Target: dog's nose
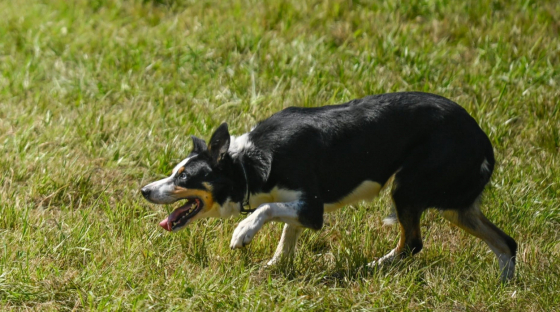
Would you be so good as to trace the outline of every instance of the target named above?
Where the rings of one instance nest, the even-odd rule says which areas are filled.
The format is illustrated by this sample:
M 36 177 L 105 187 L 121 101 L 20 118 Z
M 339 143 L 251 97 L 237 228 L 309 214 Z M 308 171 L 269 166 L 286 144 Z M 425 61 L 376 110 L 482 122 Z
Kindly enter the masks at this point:
M 151 190 L 146 187 L 143 187 L 141 190 L 142 195 L 147 199 L 149 196 Z

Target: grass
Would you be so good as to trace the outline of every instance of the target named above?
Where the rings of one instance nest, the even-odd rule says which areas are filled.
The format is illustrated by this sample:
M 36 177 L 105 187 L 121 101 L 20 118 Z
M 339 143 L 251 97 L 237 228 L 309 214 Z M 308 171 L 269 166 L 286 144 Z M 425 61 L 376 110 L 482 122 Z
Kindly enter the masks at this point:
M 321 310 L 553 311 L 560 306 L 560 96 L 560 6 L 557 1 L 510 0 L 460 1 L 438 0 L 388 1 L 232 1 L 22 0 L 0 2 L 0 273 L 0 309 L 5 310 Z M 497 260 L 483 243 L 452 227 L 435 212 L 426 213 L 422 222 L 426 248 L 413 258 L 386 269 L 366 272 L 362 265 L 395 247 L 398 229 L 380 226 L 389 208 L 386 194 L 374 202 L 345 208 L 327 217 L 327 226 L 319 232 L 305 231 L 294 262 L 271 269 L 262 265 L 272 256 L 282 225 L 268 224 L 246 251 L 229 251 L 228 242 L 238 219 L 201 221 L 176 234 L 165 233 L 157 224 L 171 207 L 156 207 L 141 199 L 139 187 L 164 175 L 190 151 L 190 133 L 206 138 L 221 121 L 228 121 L 232 133 L 240 135 L 260 120 L 287 106 L 316 106 L 338 103 L 369 94 L 415 90 L 432 92 L 451 98 L 466 108 L 487 132 L 495 147 L 498 164 L 482 207 L 488 217 L 519 242 L 518 269 L 514 283 L 500 286 Z

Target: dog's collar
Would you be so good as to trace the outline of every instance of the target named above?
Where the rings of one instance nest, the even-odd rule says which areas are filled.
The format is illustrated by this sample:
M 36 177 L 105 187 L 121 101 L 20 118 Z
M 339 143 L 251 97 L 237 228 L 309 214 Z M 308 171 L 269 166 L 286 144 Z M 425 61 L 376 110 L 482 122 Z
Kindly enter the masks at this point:
M 245 215 L 253 212 L 257 209 L 251 209 L 249 201 L 250 197 L 249 182 L 247 174 L 245 168 L 241 159 L 240 160 L 239 162 L 240 164 L 244 175 L 246 187 L 246 191 L 244 197 L 244 198 L 240 203 L 240 213 Z M 246 206 L 250 208 L 248 209 L 243 208 Z

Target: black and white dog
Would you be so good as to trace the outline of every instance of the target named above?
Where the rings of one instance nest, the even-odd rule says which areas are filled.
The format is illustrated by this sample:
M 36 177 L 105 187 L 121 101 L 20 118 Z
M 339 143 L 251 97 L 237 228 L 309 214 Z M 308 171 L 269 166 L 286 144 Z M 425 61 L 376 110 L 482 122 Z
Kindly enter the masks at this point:
M 502 280 L 512 279 L 514 272 L 517 243 L 487 219 L 479 210 L 479 199 L 492 174 L 495 161 L 491 143 L 474 119 L 459 105 L 443 97 L 425 93 L 409 92 L 378 95 L 354 100 L 344 104 L 312 108 L 289 107 L 261 122 L 250 132 L 237 137 L 231 136 L 225 123 L 218 127 L 207 145 L 202 139 L 192 137 L 194 146 L 190 155 L 175 167 L 170 177 L 149 184 L 140 191 L 152 203 L 167 204 L 185 199 L 184 203 L 159 224 L 168 231 L 177 231 L 195 220 L 210 217 L 230 217 L 244 211 L 244 206 L 259 207 L 238 225 L 233 234 L 230 247 L 239 248 L 248 244 L 266 222 L 277 221 L 286 223 L 279 244 L 270 265 L 293 253 L 297 239 L 303 228 L 320 229 L 323 225 L 323 214 L 352 203 L 373 199 L 393 176 L 391 192 L 401 233 L 398 247 L 372 264 L 379 264 L 419 252 L 423 247 L 420 228 L 420 219 L 424 209 L 433 208 L 440 210 L 444 218 L 473 235 L 482 239 L 498 257 Z

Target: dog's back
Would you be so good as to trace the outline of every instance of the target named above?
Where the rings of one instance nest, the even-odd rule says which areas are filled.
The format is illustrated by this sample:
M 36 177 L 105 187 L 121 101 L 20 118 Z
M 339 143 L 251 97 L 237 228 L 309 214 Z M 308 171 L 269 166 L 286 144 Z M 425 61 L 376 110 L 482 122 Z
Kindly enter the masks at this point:
M 261 123 L 249 133 L 249 138 L 257 148 L 271 152 L 274 162 L 265 189 L 280 184 L 287 188 L 294 189 L 300 188 L 302 184 L 318 184 L 320 195 L 326 203 L 339 200 L 365 180 L 375 181 L 383 185 L 393 174 L 397 173 L 396 184 L 413 183 L 415 192 L 411 193 L 416 205 L 429 207 L 463 209 L 469 207 L 481 193 L 493 170 L 494 162 L 492 147 L 487 137 L 474 120 L 462 107 L 444 97 L 423 93 L 394 93 L 363 98 L 343 104 L 313 108 L 303 108 L 291 107 L 277 113 Z

